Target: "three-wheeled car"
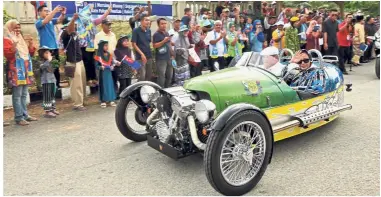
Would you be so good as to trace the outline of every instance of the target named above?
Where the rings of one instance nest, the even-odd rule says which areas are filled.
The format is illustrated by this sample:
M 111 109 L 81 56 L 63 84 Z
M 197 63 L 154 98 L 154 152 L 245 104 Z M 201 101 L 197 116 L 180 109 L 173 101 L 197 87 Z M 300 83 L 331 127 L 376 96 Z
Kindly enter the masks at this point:
M 317 58 L 313 65 L 325 73 L 326 81 L 326 93 L 319 95 L 314 95 L 294 90 L 281 78 L 277 77 L 259 66 L 260 62 L 258 54 L 251 52 L 244 53 L 241 58 L 233 62 L 234 66 L 221 70 L 190 79 L 181 87 L 162 88 L 155 83 L 146 81 L 138 82 L 128 87 L 122 92 L 120 101 L 116 109 L 116 120 L 117 126 L 122 135 L 135 142 L 147 141 L 149 146 L 172 158 L 176 159 L 196 153 L 202 153 L 204 157 L 204 164 L 206 176 L 212 187 L 222 194 L 227 195 L 242 195 L 253 189 L 260 180 L 271 160 L 274 142 L 309 131 L 326 124 L 336 119 L 342 111 L 352 109 L 351 105 L 343 103 L 345 89 L 350 90 L 350 85 L 345 88 L 343 76 L 339 69 L 334 65 L 324 62 L 319 51 L 309 51 L 317 53 Z

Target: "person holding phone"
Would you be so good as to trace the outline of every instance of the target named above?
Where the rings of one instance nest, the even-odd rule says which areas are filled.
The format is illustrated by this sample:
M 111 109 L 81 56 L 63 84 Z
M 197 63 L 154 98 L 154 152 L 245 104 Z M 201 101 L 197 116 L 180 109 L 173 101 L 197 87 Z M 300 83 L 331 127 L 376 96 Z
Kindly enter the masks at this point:
M 348 73 L 345 68 L 345 62 L 351 59 L 351 49 L 350 49 L 352 42 L 352 36 L 354 28 L 353 29 L 352 22 L 353 16 L 351 13 L 347 14 L 344 21 L 340 24 L 339 25 L 339 32 L 337 32 L 337 35 L 339 47 L 338 55 L 339 61 L 339 67 L 343 74 L 348 74 Z
M 66 14 L 66 8 L 62 6 L 58 5 L 50 12 L 47 6 L 43 5 L 39 7 L 38 8 L 39 19 L 36 21 L 35 25 L 38 32 L 40 44 L 40 47 L 45 46 L 51 49 L 52 55 L 56 60 L 59 60 L 59 51 L 58 47 L 57 40 L 54 28 L 54 25 L 61 23 L 62 23 L 65 18 Z M 59 87 L 60 89 L 60 78 L 59 69 L 56 69 L 54 73 L 57 80 L 56 84 L 58 89 Z M 53 17 L 57 14 L 57 13 L 61 13 L 61 14 L 58 19 Z
M 311 20 L 308 28 L 306 32 L 306 49 L 308 50 L 313 49 L 320 50 L 319 39 L 321 35 L 320 27 L 318 26 L 317 25 L 317 21 L 313 20 Z
M 155 55 L 158 78 L 157 82 L 161 87 L 166 88 L 170 87 L 172 80 L 173 72 L 172 61 L 170 61 L 174 59 L 174 54 L 170 45 L 171 36 L 166 31 L 167 26 L 167 22 L 165 18 L 160 18 L 157 20 L 157 24 L 159 28 L 154 34 L 153 37 L 153 46 L 155 49 Z
M 249 36 L 251 47 L 251 51 L 256 52 L 261 52 L 263 48 L 263 44 L 265 40 L 265 37 L 263 31 L 262 25 L 260 20 L 255 20 L 253 24 L 253 30 L 254 31 L 250 32 Z

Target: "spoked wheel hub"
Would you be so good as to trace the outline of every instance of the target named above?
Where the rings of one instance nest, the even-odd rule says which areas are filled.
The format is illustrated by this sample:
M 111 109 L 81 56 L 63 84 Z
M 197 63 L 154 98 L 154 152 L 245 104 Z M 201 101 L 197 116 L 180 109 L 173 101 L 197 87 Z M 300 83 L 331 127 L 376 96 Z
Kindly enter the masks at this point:
M 230 184 L 234 186 L 240 186 L 245 184 L 254 178 L 258 172 L 261 166 L 264 159 L 265 153 L 265 146 L 264 133 L 260 126 L 254 122 L 246 121 L 248 122 L 243 122 L 232 129 L 223 144 L 220 160 L 220 165 L 222 174 L 225 180 Z

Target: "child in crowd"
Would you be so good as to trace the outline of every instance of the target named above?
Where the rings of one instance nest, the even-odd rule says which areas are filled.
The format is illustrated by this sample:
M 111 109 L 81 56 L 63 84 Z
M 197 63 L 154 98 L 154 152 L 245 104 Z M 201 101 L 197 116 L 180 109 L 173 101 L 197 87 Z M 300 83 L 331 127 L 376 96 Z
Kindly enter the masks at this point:
M 45 112 L 45 113 L 44 117 L 49 118 L 55 118 L 59 113 L 56 109 L 55 99 L 56 87 L 56 79 L 54 73 L 55 68 L 53 67 L 52 60 L 52 56 L 50 51 L 49 48 L 43 46 L 38 51 L 40 59 L 41 59 L 42 63 L 40 66 L 41 78 L 42 89 L 43 97 L 43 101 L 42 105 Z
M 121 64 L 120 63 L 113 60 L 113 56 L 108 52 L 108 41 L 101 40 L 98 44 L 98 49 L 97 53 L 95 57 L 96 64 L 96 68 L 99 69 L 99 98 L 101 103 L 101 107 L 103 108 L 107 107 L 106 102 L 110 102 L 110 106 L 115 107 L 116 105 L 114 101 L 116 100 L 116 94 L 114 86 L 114 83 L 112 75 L 112 70 L 114 70 L 114 65 L 118 66 Z
M 131 80 L 133 76 L 136 71 L 133 69 L 126 63 L 121 60 L 123 60 L 125 56 L 132 58 L 133 56 L 132 52 L 133 53 L 129 47 L 130 43 L 129 40 L 129 36 L 125 35 L 122 35 L 118 41 L 116 46 L 116 50 L 114 52 L 117 61 L 121 62 L 120 66 L 116 67 L 116 71 L 117 73 L 120 86 L 119 87 L 119 95 L 121 94 L 124 89 L 131 85 Z

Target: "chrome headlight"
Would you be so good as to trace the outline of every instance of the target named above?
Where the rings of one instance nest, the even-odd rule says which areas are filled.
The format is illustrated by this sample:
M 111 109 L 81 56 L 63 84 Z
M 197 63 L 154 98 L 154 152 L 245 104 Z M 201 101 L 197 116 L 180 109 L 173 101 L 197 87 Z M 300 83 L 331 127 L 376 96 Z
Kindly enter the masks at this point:
M 216 108 L 215 104 L 212 102 L 208 100 L 201 100 L 197 102 L 196 101 L 195 108 L 195 112 L 196 118 L 202 123 L 206 123 L 211 117 L 213 115 L 209 113 L 214 111 Z
M 141 98 L 144 103 L 148 103 L 152 98 L 152 97 L 155 93 L 156 92 L 155 88 L 154 88 L 151 86 L 145 85 L 141 87 L 140 92 L 140 96 Z

